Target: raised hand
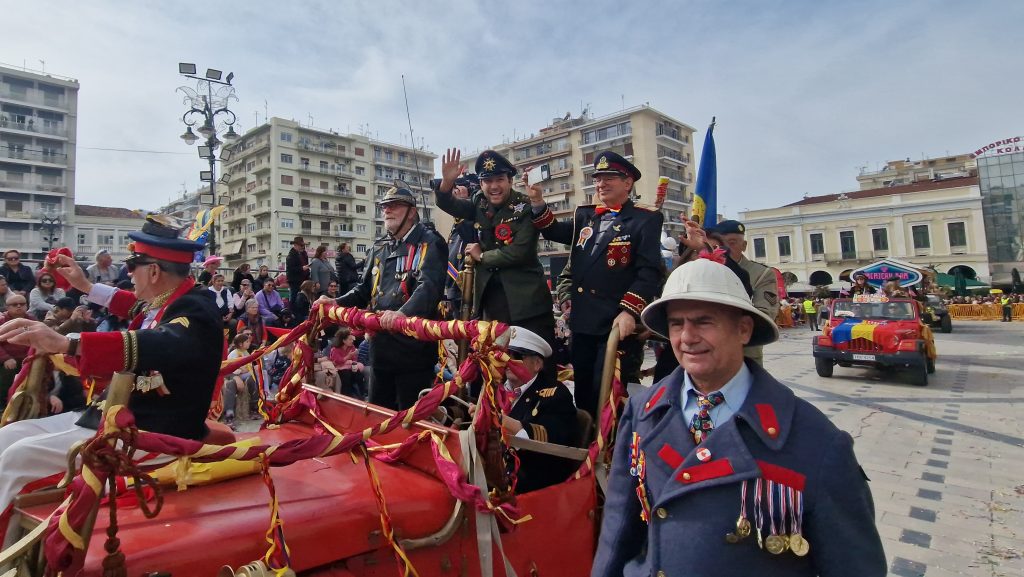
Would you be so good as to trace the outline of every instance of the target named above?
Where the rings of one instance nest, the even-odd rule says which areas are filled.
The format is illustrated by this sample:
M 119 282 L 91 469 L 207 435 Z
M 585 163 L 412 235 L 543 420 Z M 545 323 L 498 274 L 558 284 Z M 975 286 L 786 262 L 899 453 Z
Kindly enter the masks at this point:
M 522 175 L 522 181 L 525 187 L 532 206 L 542 206 L 546 204 L 546 202 L 543 197 L 543 191 L 539 184 L 529 184 L 529 178 L 528 171 L 524 171 Z
M 449 148 L 442 157 L 441 173 L 442 175 L 442 182 L 440 189 L 446 192 L 450 191 L 454 186 L 455 180 L 460 176 L 462 169 L 460 162 L 461 158 L 461 151 L 456 148 Z

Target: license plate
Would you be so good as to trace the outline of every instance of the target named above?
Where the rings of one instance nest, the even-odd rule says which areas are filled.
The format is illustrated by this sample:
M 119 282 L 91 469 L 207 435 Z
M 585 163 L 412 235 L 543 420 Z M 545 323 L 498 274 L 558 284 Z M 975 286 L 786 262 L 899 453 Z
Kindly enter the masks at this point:
M 853 354 L 852 356 L 853 360 L 858 361 L 875 361 L 876 359 L 875 355 L 861 354 Z

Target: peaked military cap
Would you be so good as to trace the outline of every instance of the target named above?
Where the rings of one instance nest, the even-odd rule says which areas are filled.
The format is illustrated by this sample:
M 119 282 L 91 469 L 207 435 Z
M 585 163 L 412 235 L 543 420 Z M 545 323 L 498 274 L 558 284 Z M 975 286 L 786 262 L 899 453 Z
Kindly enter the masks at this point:
M 479 155 L 475 164 L 475 171 L 479 179 L 506 174 L 510 177 L 517 175 L 517 170 L 504 156 L 493 150 L 486 150 Z
M 713 232 L 724 235 L 725 234 L 738 234 L 745 235 L 745 227 L 741 222 L 734 220 L 723 220 L 713 227 Z
M 376 203 L 382 206 L 387 204 L 396 203 L 403 203 L 413 207 L 417 207 L 416 197 L 407 184 L 400 180 L 395 180 L 392 188 L 387 191 L 382 199 Z
M 140 231 L 128 233 L 128 237 L 134 242 L 129 243 L 128 249 L 133 254 L 128 258 L 137 258 L 143 255 L 162 260 L 180 263 L 191 263 L 196 252 L 203 249 L 206 243 L 179 237 L 183 228 L 178 220 L 164 215 L 151 214 L 146 217 L 146 221 Z
M 641 179 L 641 173 L 633 164 L 617 153 L 610 151 L 604 151 L 595 156 L 594 168 L 595 170 L 594 175 L 607 174 L 612 174 L 624 177 L 632 177 L 635 182 Z

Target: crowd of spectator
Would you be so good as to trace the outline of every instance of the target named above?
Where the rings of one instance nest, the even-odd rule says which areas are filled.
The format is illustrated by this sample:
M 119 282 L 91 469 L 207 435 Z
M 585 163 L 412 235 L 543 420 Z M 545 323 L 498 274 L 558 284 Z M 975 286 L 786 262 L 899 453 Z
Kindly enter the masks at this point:
M 320 247 L 305 269 L 291 270 L 291 277 L 299 281 L 295 295 L 287 288 L 288 271 L 273 271 L 266 265 L 259 266 L 254 275 L 251 264 L 243 264 L 230 271 L 222 270 L 223 258 L 214 255 L 202 262 L 193 275 L 197 283 L 206 286 L 222 315 L 230 358 L 238 357 L 263 346 L 275 338 L 269 328 L 290 329 L 307 319 L 312 305 L 321 294 L 336 298 L 356 282 L 362 264 L 356 261 L 345 244 L 332 264 L 326 256 L 326 247 Z M 19 250 L 7 250 L 0 268 L 0 324 L 19 317 L 42 321 L 61 334 L 123 330 L 129 321 L 115 317 L 104 308 L 90 303 L 62 277 L 42 268 L 42 263 L 22 262 Z M 226 378 L 223 386 L 224 420 L 230 424 L 255 415 L 260 382 L 267 397 L 275 394 L 282 376 L 291 360 L 291 347 L 282 347 L 262 359 L 262 379 L 256 379 L 256 365 L 247 365 Z M 331 329 L 320 344 L 317 356 L 337 360 L 337 382 L 332 388 L 354 396 L 365 397 L 367 384 L 363 376 L 367 360 L 365 350 L 359 355 L 358 345 L 364 340 L 346 331 L 342 337 Z M 56 372 L 49 381 L 49 412 L 53 414 L 84 408 L 88 394 L 79 379 Z M 79 262 L 90 281 L 132 290 L 126 265 L 115 263 L 109 251 L 102 250 L 93 255 L 92 262 Z M 0 344 L 0 412 L 5 406 L 14 380 L 28 353 L 29 348 L 5 342 Z

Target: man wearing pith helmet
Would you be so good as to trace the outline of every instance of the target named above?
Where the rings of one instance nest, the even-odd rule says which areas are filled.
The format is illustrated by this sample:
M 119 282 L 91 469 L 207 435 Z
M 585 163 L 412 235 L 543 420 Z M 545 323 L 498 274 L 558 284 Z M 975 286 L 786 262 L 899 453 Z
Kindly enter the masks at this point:
M 855 457 L 851 436 L 837 428 L 820 412 L 743 355 L 743 345 L 764 345 L 779 337 L 772 318 L 753 306 L 737 276 L 726 265 L 704 257 L 679 266 L 668 278 L 662 296 L 643 311 L 641 320 L 650 330 L 669 339 L 680 367 L 646 392 L 630 398 L 619 424 L 593 577 L 656 575 L 720 576 L 725 575 L 809 576 L 884 576 L 887 570 L 883 548 L 875 525 L 873 502 L 866 478 Z

